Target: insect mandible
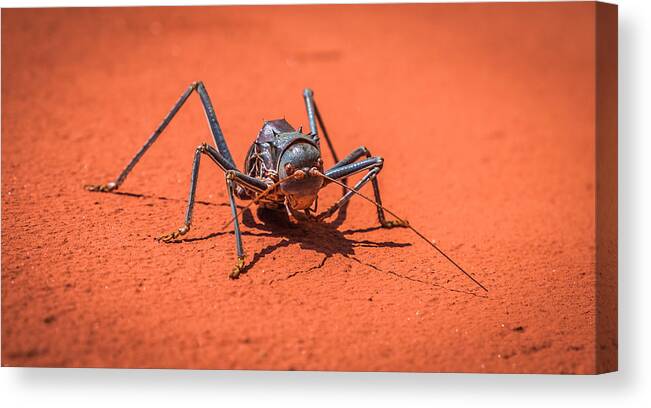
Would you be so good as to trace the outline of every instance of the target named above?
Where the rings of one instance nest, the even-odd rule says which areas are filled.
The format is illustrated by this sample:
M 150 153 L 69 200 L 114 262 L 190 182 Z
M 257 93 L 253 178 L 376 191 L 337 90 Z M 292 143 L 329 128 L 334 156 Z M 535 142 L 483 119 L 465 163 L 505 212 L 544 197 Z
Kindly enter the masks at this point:
M 200 80 L 189 86 L 160 124 L 114 181 L 100 185 L 85 185 L 86 190 L 98 192 L 111 192 L 119 189 L 140 159 L 158 138 L 193 92 L 198 92 L 214 141 L 214 146 L 204 143 L 196 148 L 193 161 L 188 201 L 184 224 L 175 231 L 157 238 L 161 242 L 171 242 L 188 233 L 191 227 L 201 156 L 206 156 L 224 171 L 235 236 L 237 261 L 229 276 L 236 279 L 245 267 L 245 253 L 243 248 L 235 197 L 269 209 L 285 211 L 298 221 L 322 221 L 332 216 L 344 206 L 355 194 L 376 205 L 378 221 L 383 228 L 407 227 L 432 246 L 484 290 L 482 285 L 406 221 L 382 205 L 377 177 L 383 166 L 383 157 L 373 156 L 365 146 L 361 146 L 342 159 L 338 159 L 314 99 L 313 90 L 304 89 L 304 99 L 311 133 L 303 133 L 302 128 L 296 129 L 283 119 L 265 121 L 258 135 L 248 151 L 242 171 L 235 165 L 205 86 Z M 329 183 L 339 184 L 344 190 L 342 196 L 326 210 L 316 214 L 316 204 L 319 191 Z M 318 128 L 319 126 L 335 161 L 335 165 L 324 171 Z M 374 199 L 369 198 L 358 191 L 370 181 L 373 187 Z M 348 177 L 365 171 L 362 178 L 352 187 L 348 187 L 345 181 Z M 397 219 L 386 220 L 385 211 Z

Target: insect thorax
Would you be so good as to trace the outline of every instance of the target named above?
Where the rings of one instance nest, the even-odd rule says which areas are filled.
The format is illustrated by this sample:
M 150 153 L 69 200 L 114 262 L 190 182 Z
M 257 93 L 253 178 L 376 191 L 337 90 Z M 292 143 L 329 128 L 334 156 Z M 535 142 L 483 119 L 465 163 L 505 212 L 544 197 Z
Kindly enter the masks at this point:
M 298 132 L 284 119 L 276 119 L 278 120 L 265 121 L 264 124 L 247 154 L 244 167 L 247 175 L 263 180 L 269 184 L 278 181 L 278 164 L 283 151 L 298 138 L 303 138 L 306 136 Z M 264 207 L 277 208 L 284 203 L 284 196 L 280 193 L 267 195 L 260 203 Z

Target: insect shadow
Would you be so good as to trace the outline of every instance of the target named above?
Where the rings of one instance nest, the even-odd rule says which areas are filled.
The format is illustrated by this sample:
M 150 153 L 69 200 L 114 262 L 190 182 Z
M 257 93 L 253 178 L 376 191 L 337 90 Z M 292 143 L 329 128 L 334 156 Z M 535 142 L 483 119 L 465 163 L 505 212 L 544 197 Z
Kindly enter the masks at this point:
M 315 265 L 272 280 L 272 282 L 281 282 L 300 274 L 305 274 L 322 267 L 330 257 L 336 254 L 341 255 L 350 260 L 373 269 L 379 272 L 422 284 L 450 291 L 483 298 L 488 297 L 477 293 L 452 288 L 439 284 L 411 277 L 389 270 L 384 270 L 373 264 L 362 260 L 354 256 L 354 248 L 358 247 L 379 248 L 398 248 L 411 246 L 413 244 L 389 241 L 355 240 L 346 236 L 362 233 L 372 232 L 383 228 L 382 226 L 343 230 L 338 229 L 345 220 L 347 213 L 347 203 L 332 223 L 292 223 L 285 211 L 273 211 L 258 206 L 256 213 L 259 223 L 248 208 L 242 212 L 242 222 L 245 226 L 262 232 L 250 231 L 243 231 L 241 235 L 268 237 L 277 237 L 283 239 L 256 252 L 241 273 L 246 273 L 262 259 L 280 249 L 296 244 L 304 250 L 311 250 L 324 255 L 321 261 Z M 205 240 L 220 236 L 233 234 L 233 231 L 221 231 L 208 234 L 204 236 L 172 241 L 172 243 L 179 243 Z
M 187 202 L 186 199 L 175 198 L 157 195 L 138 193 L 127 192 L 121 191 L 113 191 L 112 194 L 124 196 L 129 197 L 139 198 L 156 199 L 162 201 Z M 197 200 L 194 204 L 209 206 L 218 206 L 229 207 L 229 203 L 215 203 L 201 200 Z M 240 205 L 238 208 L 242 208 Z
M 353 196 L 361 197 L 376 207 L 378 223 L 385 228 L 403 227 L 409 229 L 445 258 L 486 293 L 488 289 L 429 239 L 402 218 L 381 204 L 378 176 L 385 162 L 381 156 L 373 156 L 365 146 L 360 146 L 342 159 L 338 159 L 314 99 L 314 92 L 307 87 L 303 93 L 310 128 L 308 133 L 303 133 L 302 126 L 297 130 L 284 119 L 266 120 L 246 155 L 244 173 L 236 166 L 222 132 L 211 101 L 203 82 L 195 80 L 184 92 L 156 129 L 115 179 L 105 184 L 92 184 L 83 186 L 89 192 L 112 192 L 117 191 L 146 151 L 152 146 L 193 92 L 199 94 L 215 145 L 204 143 L 195 149 L 190 185 L 190 189 L 184 224 L 170 233 L 160 236 L 157 240 L 169 243 L 190 232 L 201 158 L 206 156 L 223 171 L 226 179 L 229 202 L 233 215 L 232 219 L 237 255 L 237 260 L 228 277 L 235 279 L 259 260 L 265 254 L 254 254 L 254 261 L 247 268 L 239 223 L 239 213 L 235 198 L 255 204 L 269 205 L 283 208 L 298 221 L 323 221 L 340 212 Z M 336 222 L 330 227 L 319 227 L 321 235 L 333 235 L 336 249 L 328 248 L 328 243 L 320 239 L 316 242 L 309 240 L 315 235 L 301 232 L 300 238 L 292 235 L 291 230 L 279 231 L 267 230 L 267 235 L 284 234 L 285 238 L 279 245 L 288 245 L 295 241 L 305 248 L 326 254 L 323 262 L 335 252 L 362 263 L 353 256 L 353 241 L 345 239 L 343 232 L 338 232 Z M 327 209 L 319 213 L 309 209 L 317 201 L 319 190 L 331 183 L 342 186 L 342 196 Z M 333 167 L 326 169 L 322 157 L 319 128 L 335 162 Z M 373 199 L 358 191 L 370 181 L 373 188 Z M 353 187 L 347 185 L 347 178 L 359 173 L 364 173 Z M 387 220 L 386 214 L 391 215 L 394 219 Z M 368 240 L 365 245 L 373 245 Z
M 413 244 L 390 241 L 357 240 L 346 237 L 350 235 L 374 231 L 383 228 L 381 226 L 359 229 L 350 229 L 342 231 L 337 228 L 346 220 L 347 208 L 340 212 L 335 220 L 329 223 L 304 223 L 296 224 L 291 222 L 286 212 L 258 207 L 256 213 L 259 223 L 249 208 L 242 212 L 242 222 L 245 226 L 262 232 L 248 231 L 243 231 L 241 235 L 275 237 L 283 239 L 279 242 L 270 245 L 256 252 L 241 273 L 246 273 L 262 259 L 280 249 L 296 244 L 305 250 L 309 250 L 325 255 L 319 264 L 308 269 L 296 272 L 281 280 L 287 279 L 300 273 L 304 273 L 321 267 L 333 255 L 338 254 L 355 261 L 361 263 L 354 255 L 354 247 L 389 248 L 409 247 Z M 205 240 L 224 235 L 231 235 L 232 231 L 219 231 L 202 236 L 173 241 L 173 243 L 179 243 Z
M 327 260 L 335 254 L 339 254 L 349 259 L 383 273 L 393 275 L 399 278 L 437 287 L 450 291 L 484 298 L 488 297 L 471 292 L 451 288 L 438 284 L 417 279 L 390 271 L 383 270 L 375 265 L 361 260 L 354 256 L 354 247 L 390 248 L 409 247 L 412 243 L 400 243 L 389 241 L 353 240 L 345 236 L 370 232 L 384 228 L 380 226 L 374 226 L 365 228 L 342 230 L 338 229 L 346 219 L 348 207 L 348 203 L 344 203 L 335 220 L 329 223 L 307 223 L 293 224 L 285 212 L 268 210 L 262 207 L 257 207 L 257 217 L 261 222 L 256 221 L 250 209 L 245 209 L 242 214 L 242 223 L 248 227 L 256 229 L 263 232 L 243 231 L 241 235 L 267 237 L 283 237 L 280 242 L 270 245 L 255 253 L 251 262 L 243 269 L 242 273 L 246 273 L 259 261 L 279 249 L 295 244 L 300 245 L 302 249 L 309 249 L 325 255 L 319 263 L 307 269 L 294 272 L 287 276 L 279 278 L 272 281 L 282 281 L 303 273 L 308 273 L 323 266 Z M 154 199 L 165 201 L 172 201 L 185 202 L 185 199 L 137 193 L 115 191 L 111 194 L 121 195 L 129 197 Z M 233 231 L 218 231 L 203 236 L 186 238 L 169 242 L 168 244 L 179 244 L 210 239 L 226 235 L 232 235 Z M 206 201 L 195 201 L 199 205 L 228 207 L 229 203 L 218 203 Z M 243 209 L 246 207 L 238 205 L 237 208 Z

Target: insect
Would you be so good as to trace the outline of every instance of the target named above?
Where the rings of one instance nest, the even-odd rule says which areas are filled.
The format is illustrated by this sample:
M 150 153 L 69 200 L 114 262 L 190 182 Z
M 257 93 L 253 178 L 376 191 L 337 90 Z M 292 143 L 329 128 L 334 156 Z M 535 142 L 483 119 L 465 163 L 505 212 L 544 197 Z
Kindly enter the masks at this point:
M 195 149 L 190 182 L 189 195 L 184 224 L 175 231 L 157 238 L 161 242 L 171 242 L 190 232 L 201 158 L 206 156 L 224 171 L 232 218 L 236 244 L 237 260 L 229 276 L 237 279 L 245 266 L 245 254 L 238 220 L 239 216 L 235 199 L 250 200 L 249 206 L 254 204 L 274 210 L 285 211 L 298 221 L 322 221 L 332 216 L 346 204 L 354 194 L 376 205 L 378 220 L 381 226 L 388 228 L 403 227 L 409 228 L 436 249 L 485 291 L 485 288 L 436 246 L 408 223 L 382 205 L 377 177 L 383 166 L 383 157 L 372 155 L 366 147 L 359 147 L 342 159 L 338 159 L 314 99 L 313 90 L 304 89 L 304 100 L 310 129 L 310 133 L 303 133 L 302 127 L 297 130 L 284 119 L 266 120 L 247 153 L 243 172 L 235 165 L 205 86 L 200 80 L 189 86 L 160 124 L 115 180 L 106 184 L 85 186 L 86 190 L 98 192 L 113 192 L 122 185 L 137 163 L 158 138 L 193 92 L 198 92 L 214 142 L 214 146 L 204 143 Z M 339 184 L 345 191 L 333 205 L 317 214 L 318 192 L 329 183 Z M 325 171 L 322 157 L 318 128 L 319 126 L 336 163 Z M 353 187 L 347 187 L 346 178 L 361 172 L 366 172 Z M 370 181 L 373 188 L 374 200 L 358 191 Z M 393 216 L 396 220 L 386 220 L 385 211 Z

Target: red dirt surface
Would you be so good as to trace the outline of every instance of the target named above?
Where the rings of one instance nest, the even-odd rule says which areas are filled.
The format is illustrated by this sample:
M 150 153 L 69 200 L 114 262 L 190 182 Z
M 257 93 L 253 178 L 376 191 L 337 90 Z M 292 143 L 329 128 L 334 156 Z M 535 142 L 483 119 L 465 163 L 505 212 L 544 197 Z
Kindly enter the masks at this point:
M 594 4 L 551 4 L 352 6 L 2 10 L 2 365 L 6 366 L 143 367 L 231 369 L 595 373 L 595 215 Z M 212 139 L 195 94 L 121 188 L 125 194 L 88 193 L 81 186 L 112 180 L 145 140 L 190 82 L 204 80 L 238 165 L 264 120 L 285 116 L 294 126 L 306 125 L 302 89 L 311 86 L 340 156 L 363 144 L 386 161 L 379 180 L 385 204 L 420 229 L 490 289 L 486 294 L 407 229 L 378 229 L 374 207 L 354 198 L 342 226 L 265 223 L 253 213 L 245 216 L 244 242 L 251 268 L 236 281 L 227 279 L 235 258 L 233 232 L 220 228 L 230 215 L 222 172 L 207 161 L 202 165 L 194 227 L 182 244 L 161 244 L 152 239 L 182 225 L 194 147 Z M 340 189 L 330 186 L 321 196 L 322 207 L 336 199 Z M 600 347 L 616 349 L 612 341 Z

